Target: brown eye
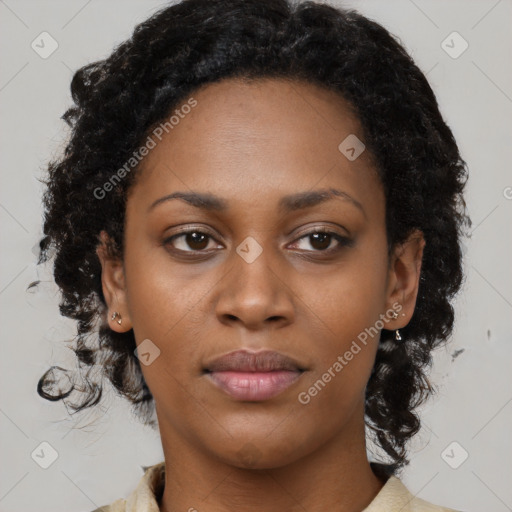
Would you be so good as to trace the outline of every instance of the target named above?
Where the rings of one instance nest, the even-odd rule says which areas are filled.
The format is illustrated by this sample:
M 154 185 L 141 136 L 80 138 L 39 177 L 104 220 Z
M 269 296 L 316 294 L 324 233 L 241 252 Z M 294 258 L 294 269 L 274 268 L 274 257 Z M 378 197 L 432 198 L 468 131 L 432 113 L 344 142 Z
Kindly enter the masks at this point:
M 191 231 L 186 231 L 168 238 L 164 243 L 172 245 L 177 251 L 190 252 L 203 251 L 208 248 L 208 244 L 213 239 L 209 234 L 196 230 L 189 230 Z
M 353 241 L 348 238 L 331 231 L 323 231 L 316 229 L 318 230 L 307 233 L 298 239 L 294 244 L 295 245 L 307 252 L 321 252 L 328 253 L 335 252 L 346 246 L 353 246 Z M 312 249 L 305 247 L 303 241 L 307 241 Z M 337 243 L 332 248 L 333 242 Z
M 310 239 L 312 240 L 312 244 L 311 244 L 314 248 L 319 250 L 323 250 L 327 249 L 330 245 L 332 240 L 332 235 L 325 233 L 314 233 L 309 235 Z
M 191 248 L 195 250 L 202 250 L 206 248 L 208 244 L 208 235 L 201 233 L 195 232 L 184 234 L 185 238 L 185 243 Z

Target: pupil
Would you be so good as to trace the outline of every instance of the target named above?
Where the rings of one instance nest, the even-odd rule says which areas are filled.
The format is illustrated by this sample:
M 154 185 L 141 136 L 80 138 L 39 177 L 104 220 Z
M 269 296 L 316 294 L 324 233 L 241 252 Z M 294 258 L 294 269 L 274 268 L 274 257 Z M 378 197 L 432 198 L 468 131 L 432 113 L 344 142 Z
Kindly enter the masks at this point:
M 320 247 L 317 246 L 316 248 L 321 249 L 325 249 L 329 247 L 330 243 L 330 235 L 325 233 L 316 233 L 311 235 L 313 237 L 314 241 L 318 242 L 319 239 L 320 241 Z M 315 246 L 314 244 L 311 245 Z
M 203 249 L 207 244 L 206 242 L 206 245 L 204 243 L 207 237 L 205 234 L 202 234 L 195 232 L 191 233 L 187 233 L 187 243 L 191 248 L 196 249 Z M 199 244 L 199 246 L 196 245 Z

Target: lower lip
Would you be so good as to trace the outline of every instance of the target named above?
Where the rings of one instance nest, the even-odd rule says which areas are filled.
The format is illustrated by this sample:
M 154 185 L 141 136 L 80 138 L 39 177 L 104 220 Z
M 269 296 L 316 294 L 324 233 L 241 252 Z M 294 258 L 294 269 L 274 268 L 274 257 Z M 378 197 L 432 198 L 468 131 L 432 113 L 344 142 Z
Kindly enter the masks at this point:
M 212 372 L 207 374 L 213 383 L 232 397 L 238 400 L 249 401 L 262 401 L 270 399 L 282 392 L 294 383 L 300 376 L 302 372 L 297 371 L 279 370 L 281 371 L 259 372 L 246 372 L 226 371 Z

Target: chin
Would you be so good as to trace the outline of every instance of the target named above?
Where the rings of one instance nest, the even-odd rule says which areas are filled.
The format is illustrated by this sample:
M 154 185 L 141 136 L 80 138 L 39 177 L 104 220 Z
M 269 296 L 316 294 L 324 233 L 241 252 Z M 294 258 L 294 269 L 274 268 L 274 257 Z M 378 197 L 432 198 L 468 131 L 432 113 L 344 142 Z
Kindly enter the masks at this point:
M 229 453 L 223 452 L 217 454 L 226 464 L 243 469 L 262 470 L 272 469 L 282 467 L 292 463 L 299 459 L 302 455 L 299 449 L 300 445 L 294 446 L 288 442 L 284 443 L 277 439 L 273 442 L 268 438 L 263 437 L 261 441 L 248 440 L 240 444 L 239 447 L 229 451 Z

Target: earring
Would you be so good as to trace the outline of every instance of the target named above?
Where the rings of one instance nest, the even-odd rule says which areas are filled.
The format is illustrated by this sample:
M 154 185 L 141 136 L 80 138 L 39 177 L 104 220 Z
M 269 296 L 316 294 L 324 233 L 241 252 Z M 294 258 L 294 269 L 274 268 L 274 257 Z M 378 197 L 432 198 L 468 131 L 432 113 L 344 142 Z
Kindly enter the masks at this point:
M 397 341 L 401 341 L 402 339 L 402 338 L 398 329 L 395 332 L 395 340 Z M 392 319 L 397 319 L 399 315 L 398 314 L 396 311 L 393 311 L 392 315 Z M 402 317 L 406 315 L 402 313 Z
M 395 340 L 397 341 L 401 341 L 402 337 L 401 335 L 400 337 L 400 331 L 397 329 L 395 332 Z M 393 320 L 396 320 L 398 317 L 398 313 L 395 311 L 393 311 L 393 317 L 392 315 Z M 405 316 L 403 313 L 401 314 L 404 316 Z
M 115 312 L 112 315 L 111 320 L 116 320 L 116 317 L 120 317 L 117 319 L 117 323 L 120 325 L 122 322 L 122 318 L 120 314 L 121 313 Z

